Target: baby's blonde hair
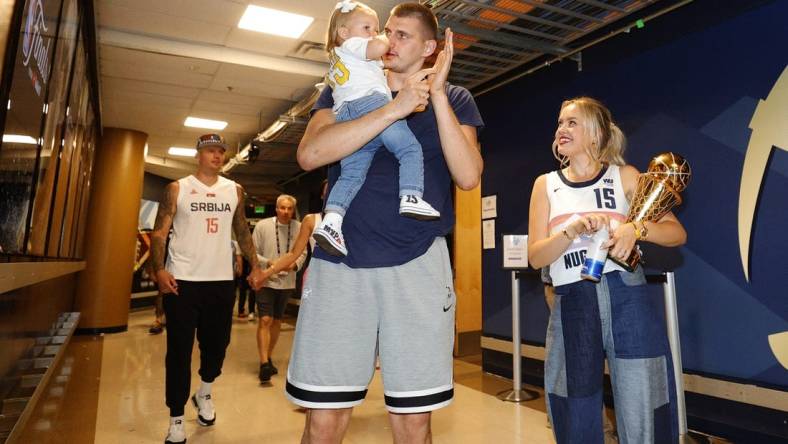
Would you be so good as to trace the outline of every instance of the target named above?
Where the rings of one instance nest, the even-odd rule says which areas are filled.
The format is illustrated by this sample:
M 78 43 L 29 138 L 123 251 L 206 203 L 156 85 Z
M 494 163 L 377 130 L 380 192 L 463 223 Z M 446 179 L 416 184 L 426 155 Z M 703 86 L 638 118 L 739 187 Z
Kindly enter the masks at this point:
M 610 110 L 596 99 L 583 96 L 564 101 L 561 106 L 561 110 L 570 105 L 575 104 L 581 117 L 584 128 L 592 143 L 589 153 L 594 160 L 615 165 L 624 165 L 625 161 L 623 157 L 626 143 L 624 134 L 613 121 Z M 567 164 L 568 158 L 559 154 L 557 148 L 557 142 L 553 143 L 553 153 L 563 166 Z
M 352 16 L 354 14 L 361 11 L 377 15 L 375 10 L 363 3 L 353 1 L 356 5 L 354 9 L 346 13 L 342 13 L 340 8 L 334 9 L 329 20 L 329 24 L 326 36 L 325 48 L 327 52 L 331 52 L 335 47 L 340 46 L 338 31 L 342 26 L 345 26 Z

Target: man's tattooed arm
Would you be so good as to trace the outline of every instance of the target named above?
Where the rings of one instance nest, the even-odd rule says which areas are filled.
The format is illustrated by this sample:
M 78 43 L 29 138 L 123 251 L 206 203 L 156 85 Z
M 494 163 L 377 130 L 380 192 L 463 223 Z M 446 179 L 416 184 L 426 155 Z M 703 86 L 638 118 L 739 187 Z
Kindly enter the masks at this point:
M 258 265 L 258 260 L 256 251 L 245 214 L 245 192 L 241 186 L 237 184 L 238 198 L 238 202 L 233 219 L 233 229 L 242 254 L 249 263 L 253 271 Z
M 166 186 L 163 202 L 159 205 L 154 228 L 151 234 L 151 261 L 154 274 L 164 268 L 165 247 L 169 233 L 176 210 L 176 205 L 179 187 L 178 182 L 172 182 Z

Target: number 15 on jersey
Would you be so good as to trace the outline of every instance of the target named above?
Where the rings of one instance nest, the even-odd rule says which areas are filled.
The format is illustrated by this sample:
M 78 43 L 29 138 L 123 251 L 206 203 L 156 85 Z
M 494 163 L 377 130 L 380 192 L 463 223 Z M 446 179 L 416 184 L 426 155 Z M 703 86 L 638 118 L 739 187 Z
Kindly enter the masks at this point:
M 217 233 L 219 228 L 218 223 L 218 218 L 213 217 L 215 218 L 206 218 L 207 228 L 207 233 L 212 234 Z

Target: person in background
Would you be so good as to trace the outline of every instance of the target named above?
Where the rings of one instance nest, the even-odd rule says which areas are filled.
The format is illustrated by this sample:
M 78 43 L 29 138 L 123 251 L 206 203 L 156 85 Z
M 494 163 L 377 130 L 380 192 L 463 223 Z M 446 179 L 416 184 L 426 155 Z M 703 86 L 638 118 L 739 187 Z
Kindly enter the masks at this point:
M 253 321 L 255 317 L 256 300 L 255 295 L 255 291 L 249 286 L 248 279 L 251 268 L 247 260 L 242 257 L 241 272 L 240 277 L 238 277 L 238 318 L 244 320 Z
M 291 267 L 305 252 L 307 245 L 310 245 L 310 251 L 314 254 L 316 242 L 312 235 L 319 225 L 322 219 L 322 213 L 318 212 L 306 215 L 301 222 L 301 226 L 293 247 L 289 252 L 272 263 L 269 267 L 264 270 L 263 275 L 265 279 Z M 323 180 L 321 187 L 321 199 L 325 200 L 328 180 Z M 306 281 L 308 268 L 304 273 L 303 281 Z
M 163 307 L 163 303 L 162 294 L 159 292 L 155 298 L 154 304 L 155 316 L 154 322 L 148 330 L 149 334 L 153 335 L 157 335 L 162 333 L 164 328 L 166 325 L 165 316 Z
M 154 320 L 148 331 L 150 335 L 157 335 L 162 333 L 166 324 L 166 318 L 163 306 L 163 296 L 158 286 L 157 278 L 157 274 L 154 270 L 152 258 L 145 262 L 145 267 L 147 271 L 148 277 L 153 283 L 157 285 L 157 294 L 154 299 Z M 166 251 L 165 253 L 165 261 L 166 259 Z
M 260 364 L 258 377 L 261 383 L 268 383 L 273 375 L 278 374 L 278 370 L 272 361 L 271 356 L 277 343 L 285 310 L 289 299 L 295 291 L 296 273 L 303 265 L 307 253 L 302 252 L 296 261 L 275 275 L 270 275 L 261 281 L 262 287 L 257 293 L 258 316 L 258 332 L 257 336 Z M 282 194 L 276 199 L 276 216 L 260 220 L 256 225 L 253 232 L 254 243 L 260 263 L 269 268 L 276 260 L 291 250 L 301 224 L 293 218 L 297 202 L 293 196 Z
M 248 272 L 245 268 L 245 261 L 237 241 L 233 239 L 232 243 L 234 256 L 234 271 L 235 293 L 238 293 L 238 317 L 245 320 L 248 319 L 246 314 L 244 311 L 244 307 L 246 300 L 246 294 L 245 289 L 249 287 L 247 282 Z M 253 313 L 253 308 L 249 311 Z

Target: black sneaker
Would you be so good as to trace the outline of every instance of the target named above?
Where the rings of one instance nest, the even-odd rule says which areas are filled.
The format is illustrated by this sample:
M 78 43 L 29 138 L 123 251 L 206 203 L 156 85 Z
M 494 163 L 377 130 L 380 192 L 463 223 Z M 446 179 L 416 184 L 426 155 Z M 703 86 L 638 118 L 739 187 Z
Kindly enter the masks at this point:
M 162 324 L 158 323 L 153 324 L 149 329 L 149 334 L 153 335 L 157 335 L 162 333 L 163 332 L 163 328 Z
M 272 375 L 277 375 L 278 373 L 278 369 L 274 366 L 273 361 L 269 358 L 268 362 L 268 366 L 272 369 L 271 370 Z
M 267 365 L 269 364 L 267 363 L 263 364 L 260 364 L 259 375 L 259 379 L 261 384 L 269 383 L 272 375 L 272 370 L 271 366 Z
M 215 409 L 210 394 L 200 397 L 195 393 L 191 398 L 193 405 L 198 411 L 198 416 L 197 423 L 202 426 L 213 426 L 216 419 Z
M 177 420 L 170 425 L 168 430 L 168 434 L 164 442 L 166 444 L 185 444 L 187 440 L 182 420 Z

